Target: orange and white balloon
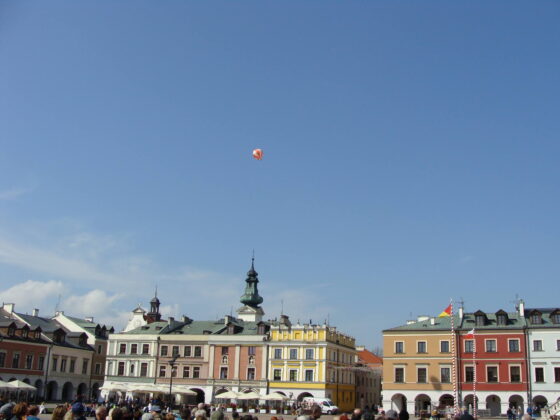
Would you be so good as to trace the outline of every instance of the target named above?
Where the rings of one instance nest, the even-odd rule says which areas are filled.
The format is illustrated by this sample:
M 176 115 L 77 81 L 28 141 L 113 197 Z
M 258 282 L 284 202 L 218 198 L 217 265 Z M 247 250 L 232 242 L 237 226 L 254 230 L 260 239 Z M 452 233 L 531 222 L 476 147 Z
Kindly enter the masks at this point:
M 252 153 L 253 157 L 258 160 L 262 160 L 263 154 L 263 153 L 262 149 L 254 149 Z

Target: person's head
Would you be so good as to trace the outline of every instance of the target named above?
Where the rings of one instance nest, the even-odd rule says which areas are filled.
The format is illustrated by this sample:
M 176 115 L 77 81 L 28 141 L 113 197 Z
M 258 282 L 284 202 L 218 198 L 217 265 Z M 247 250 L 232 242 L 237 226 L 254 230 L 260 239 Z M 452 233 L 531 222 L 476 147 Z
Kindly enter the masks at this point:
M 174 414 L 168 413 L 164 416 L 164 420 L 175 420 L 175 416 L 173 415 Z
M 112 409 L 110 417 L 111 417 L 111 420 L 123 420 L 123 410 L 118 407 L 116 407 Z
M 197 407 L 198 407 L 198 409 L 204 410 L 205 408 L 205 404 L 201 402 L 202 403 L 199 403 Z
M 314 404 L 311 408 L 311 417 L 315 418 L 316 419 L 320 418 L 322 414 L 322 410 L 320 406 L 316 404 Z
M 239 413 L 236 411 L 235 410 L 232 414 L 232 419 L 238 420 L 240 417 Z
M 27 416 L 37 416 L 39 413 L 39 407 L 36 405 L 32 405 L 28 407 L 27 412 Z
M 532 419 L 531 415 L 527 414 L 525 414 L 522 416 L 522 420 L 532 420 Z
M 8 419 L 12 417 L 12 412 L 15 405 L 14 403 L 5 403 L 7 404 L 3 404 L 1 408 L 0 406 L 0 416 L 5 419 Z
M 361 409 L 357 408 L 355 408 L 353 412 L 353 417 L 356 418 L 360 418 L 362 414 L 362 413 Z
M 152 413 L 144 413 L 142 416 L 142 420 L 154 420 L 154 417 Z
M 71 407 L 71 411 L 73 416 L 76 417 L 80 417 L 84 415 L 85 411 L 85 406 L 80 402 L 75 402 Z
M 387 411 L 385 414 L 385 418 L 389 420 L 397 420 L 398 418 L 398 414 L 395 410 L 389 409 L 391 410 L 387 410 Z
M 63 405 L 59 405 L 53 409 L 52 417 L 52 420 L 62 420 L 64 417 L 67 411 L 66 407 Z
M 206 420 L 206 416 L 201 414 L 197 414 L 199 415 L 196 415 L 195 420 Z
M 107 416 L 107 410 L 105 406 L 101 405 L 96 409 L 95 414 L 95 416 L 97 420 L 105 420 Z
M 20 419 L 26 416 L 28 407 L 26 403 L 19 403 L 14 406 L 14 407 L 12 411 L 12 415 Z

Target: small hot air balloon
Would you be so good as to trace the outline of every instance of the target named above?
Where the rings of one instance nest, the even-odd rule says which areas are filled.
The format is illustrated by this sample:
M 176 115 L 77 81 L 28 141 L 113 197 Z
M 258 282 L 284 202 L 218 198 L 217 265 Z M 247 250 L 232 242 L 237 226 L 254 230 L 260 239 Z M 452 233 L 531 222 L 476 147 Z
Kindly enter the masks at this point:
M 263 151 L 260 149 L 254 149 L 252 153 L 253 157 L 258 160 L 262 160 L 263 155 Z

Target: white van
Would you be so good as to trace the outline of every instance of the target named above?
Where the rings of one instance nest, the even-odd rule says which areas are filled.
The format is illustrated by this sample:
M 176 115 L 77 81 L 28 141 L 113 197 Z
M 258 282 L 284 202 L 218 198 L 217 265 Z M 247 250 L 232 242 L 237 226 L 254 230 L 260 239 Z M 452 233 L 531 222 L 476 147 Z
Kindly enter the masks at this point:
M 336 414 L 339 410 L 337 406 L 331 400 L 327 398 L 323 398 L 305 397 L 303 399 L 303 403 L 308 406 L 315 404 L 320 406 L 323 414 Z

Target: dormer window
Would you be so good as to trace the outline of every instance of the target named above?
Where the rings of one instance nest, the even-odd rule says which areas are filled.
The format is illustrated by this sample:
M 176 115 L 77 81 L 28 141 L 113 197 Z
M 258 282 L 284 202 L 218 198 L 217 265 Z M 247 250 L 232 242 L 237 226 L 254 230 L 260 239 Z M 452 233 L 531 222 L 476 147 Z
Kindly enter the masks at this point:
M 502 326 L 507 325 L 508 319 L 507 313 L 505 311 L 501 310 L 496 313 L 496 317 L 497 325 L 501 325 Z
M 265 324 L 259 324 L 258 326 L 257 333 L 260 335 L 264 335 L 265 333 Z
M 530 318 L 531 324 L 536 324 L 534 325 L 542 324 L 542 315 L 541 313 L 536 311 L 536 312 L 531 313 Z
M 23 328 L 22 331 L 22 338 L 28 338 L 28 332 L 29 332 L 28 328 Z
M 557 309 L 552 312 L 550 316 L 551 322 L 554 324 L 560 324 L 560 310 Z
M 86 346 L 87 344 L 87 340 L 86 336 L 81 336 L 79 340 L 79 345 L 82 346 Z
M 227 334 L 232 335 L 234 334 L 234 325 L 228 325 L 227 332 Z
M 35 339 L 39 339 L 40 337 L 40 331 L 38 330 L 37 329 L 34 333 L 34 337 Z
M 476 327 L 477 326 L 484 326 L 485 324 L 485 316 L 483 315 L 476 315 L 475 320 Z
M 15 331 L 16 331 L 15 327 L 11 326 L 8 329 L 8 336 L 12 337 L 15 336 Z

